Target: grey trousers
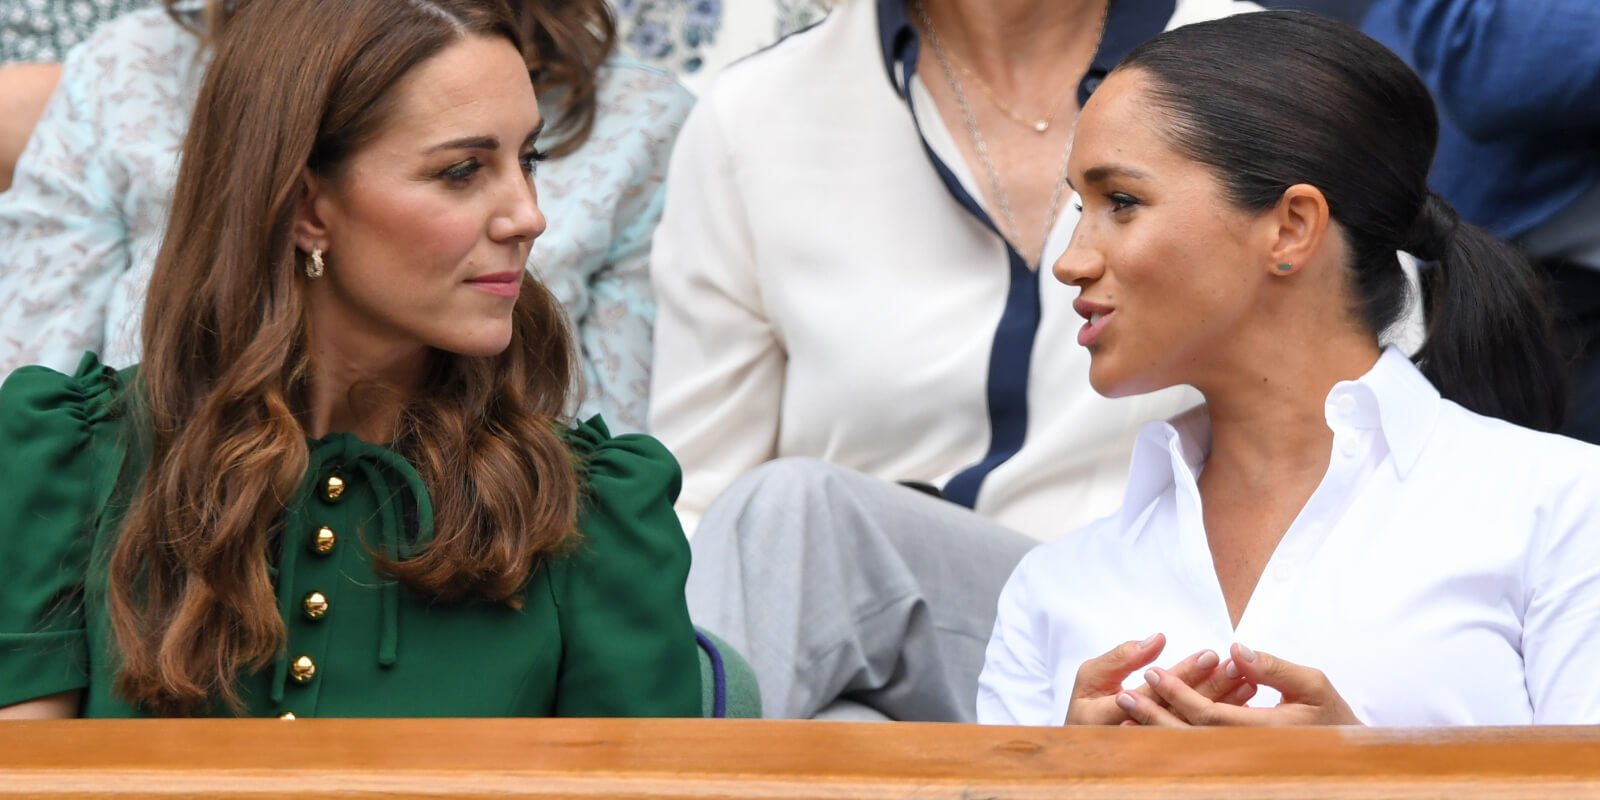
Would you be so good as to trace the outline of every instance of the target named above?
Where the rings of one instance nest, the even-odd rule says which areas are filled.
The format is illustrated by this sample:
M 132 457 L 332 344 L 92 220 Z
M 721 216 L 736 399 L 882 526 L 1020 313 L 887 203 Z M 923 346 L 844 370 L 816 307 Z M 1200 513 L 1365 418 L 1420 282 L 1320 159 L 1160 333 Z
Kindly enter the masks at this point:
M 783 459 L 764 465 L 734 483 L 708 509 L 691 542 L 694 559 L 687 586 L 688 607 L 695 622 L 731 643 L 751 664 L 759 680 L 765 717 L 777 718 L 880 719 L 973 722 L 977 684 L 1001 589 L 1018 561 L 1036 542 L 959 506 L 904 487 L 810 459 Z

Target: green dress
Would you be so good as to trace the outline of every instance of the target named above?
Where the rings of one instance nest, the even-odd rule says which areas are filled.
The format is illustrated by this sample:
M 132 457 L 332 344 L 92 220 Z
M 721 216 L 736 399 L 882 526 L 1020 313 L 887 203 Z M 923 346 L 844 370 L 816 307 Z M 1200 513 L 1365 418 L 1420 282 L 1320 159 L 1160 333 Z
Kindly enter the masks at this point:
M 683 596 L 690 551 L 672 507 L 681 479 L 675 460 L 655 439 L 637 435 L 613 437 L 597 417 L 571 431 L 569 445 L 585 465 L 586 494 L 578 547 L 536 571 L 520 610 L 486 602 L 442 603 L 420 595 L 374 572 L 369 547 L 401 557 L 431 537 L 431 504 L 415 470 L 395 452 L 340 433 L 312 443 L 307 475 L 287 511 L 281 549 L 272 572 L 287 634 L 286 648 L 269 668 L 239 676 L 237 685 L 251 715 L 312 717 L 541 716 L 700 716 L 701 701 L 697 646 Z M 129 483 L 142 467 L 128 445 L 129 424 L 115 401 L 132 376 L 87 357 L 73 377 L 36 367 L 17 370 L 0 389 L 0 707 L 68 690 L 84 690 L 84 717 L 143 716 L 113 692 L 115 649 L 107 615 L 106 562 L 124 511 L 117 476 Z

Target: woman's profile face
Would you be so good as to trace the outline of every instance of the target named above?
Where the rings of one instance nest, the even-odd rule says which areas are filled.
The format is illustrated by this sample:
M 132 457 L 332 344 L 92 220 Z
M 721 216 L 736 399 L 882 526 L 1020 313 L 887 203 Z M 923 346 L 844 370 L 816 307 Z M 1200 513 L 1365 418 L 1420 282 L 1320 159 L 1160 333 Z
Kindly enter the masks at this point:
M 1080 116 L 1069 162 L 1069 176 L 1082 201 L 1082 215 L 1068 248 L 1053 269 L 1058 280 L 1081 288 L 1075 307 L 1086 320 L 1077 341 L 1091 350 L 1091 385 L 1105 396 L 1125 396 L 1196 381 L 1212 368 L 1225 365 L 1231 337 L 1245 326 L 1262 280 L 1270 277 L 1261 267 L 1261 225 L 1229 201 L 1207 167 L 1184 156 L 1166 138 L 1172 117 L 1145 99 L 1144 78 L 1136 69 L 1116 73 L 1095 93 Z
M 354 352 L 399 351 L 418 344 L 468 356 L 490 356 L 505 350 L 512 336 L 512 315 L 531 242 L 546 229 L 532 180 L 534 138 L 542 124 L 526 65 L 517 50 L 503 39 L 473 36 L 461 39 L 411 70 L 393 89 L 382 130 L 348 159 L 335 175 L 317 181 L 311 206 L 326 235 L 324 276 L 311 282 L 312 332 L 357 345 Z

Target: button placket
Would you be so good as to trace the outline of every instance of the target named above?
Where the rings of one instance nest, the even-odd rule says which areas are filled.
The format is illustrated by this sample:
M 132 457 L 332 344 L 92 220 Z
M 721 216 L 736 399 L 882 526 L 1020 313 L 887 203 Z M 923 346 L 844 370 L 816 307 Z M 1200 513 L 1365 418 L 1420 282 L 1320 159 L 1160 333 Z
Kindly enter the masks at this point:
M 333 617 L 345 551 L 352 549 L 343 540 L 344 533 L 354 530 L 351 520 L 357 515 L 360 502 L 353 502 L 356 489 L 349 472 L 335 466 L 323 467 L 302 499 L 302 519 L 310 521 L 301 528 L 308 554 L 299 557 L 291 583 L 277 587 L 285 599 L 284 605 L 288 660 L 283 707 L 286 713 L 314 716 L 319 705 L 321 687 L 326 681 L 329 668 Z

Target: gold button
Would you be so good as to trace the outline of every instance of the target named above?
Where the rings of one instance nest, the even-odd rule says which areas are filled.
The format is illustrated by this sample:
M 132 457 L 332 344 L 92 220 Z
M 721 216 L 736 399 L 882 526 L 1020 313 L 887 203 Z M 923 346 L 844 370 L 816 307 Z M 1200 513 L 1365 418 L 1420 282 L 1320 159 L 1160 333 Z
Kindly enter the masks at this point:
M 329 609 L 329 600 L 322 592 L 312 591 L 303 598 L 303 613 L 308 620 L 319 620 L 325 616 Z
M 337 503 L 342 497 L 346 488 L 346 482 L 341 476 L 336 473 L 327 476 L 322 492 L 323 499 L 327 502 L 332 503 Z
M 302 684 L 309 683 L 314 677 L 316 673 L 316 667 L 312 659 L 308 656 L 302 655 L 292 662 L 290 670 L 292 679 L 297 683 Z
M 311 551 L 318 555 L 326 555 L 332 552 L 335 546 L 337 537 L 334 531 L 329 526 L 321 526 L 314 532 L 310 544 Z
M 279 719 L 290 720 L 296 719 L 296 715 L 292 712 L 287 711 L 277 716 Z

